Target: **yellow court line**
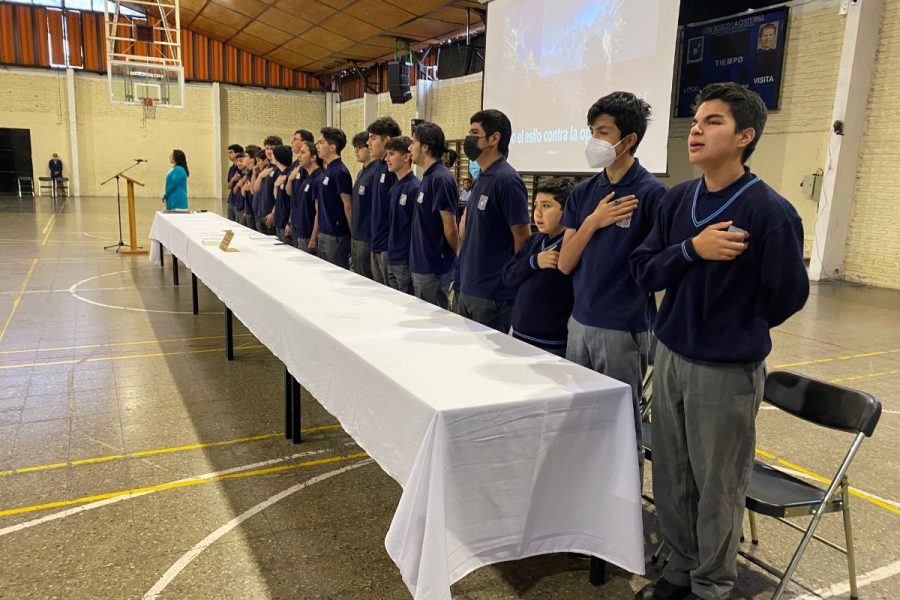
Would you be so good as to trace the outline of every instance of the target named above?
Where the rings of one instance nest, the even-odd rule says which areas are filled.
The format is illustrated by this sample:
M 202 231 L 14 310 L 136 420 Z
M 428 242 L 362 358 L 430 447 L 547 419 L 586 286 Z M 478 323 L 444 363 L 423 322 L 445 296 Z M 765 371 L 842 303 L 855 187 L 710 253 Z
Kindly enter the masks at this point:
M 226 349 L 223 347 L 184 351 L 161 352 L 132 355 L 124 355 L 108 357 L 93 357 L 89 358 L 39 362 L 20 364 L 4 365 L 0 366 L 0 370 L 32 367 L 51 366 L 99 362 L 161 357 L 194 354 L 217 352 L 222 352 Z M 247 346 L 236 346 L 234 350 L 262 349 L 267 347 L 263 345 L 251 345 Z
M 788 468 L 804 474 L 826 485 L 830 485 L 832 480 L 822 475 L 783 459 L 761 449 L 757 448 L 756 453 L 770 460 L 772 460 Z M 900 509 L 893 505 L 880 499 L 852 487 L 849 488 L 850 494 L 895 514 L 900 514 Z
M 55 224 L 57 214 L 53 214 L 44 229 L 45 234 L 41 242 L 41 246 L 46 246 L 47 242 Z
M 834 383 L 838 383 L 863 379 L 879 377 L 889 375 L 897 374 L 900 370 L 893 370 L 889 371 L 886 371 L 874 373 L 864 374 L 853 376 L 844 377 L 844 378 L 833 379 L 829 382 Z
M 0 342 L 1 342 L 12 319 L 16 311 L 20 301 L 23 295 L 37 263 L 38 259 L 34 258 L 29 269 L 28 270 L 21 286 L 18 294 L 13 301 L 10 312 L 0 331 Z
M 867 352 L 858 354 L 810 360 L 792 363 L 779 364 L 772 367 L 778 369 L 819 364 L 862 358 L 900 353 L 900 349 L 890 349 L 890 350 Z
M 106 462 L 125 459 L 138 458 L 207 448 L 224 446 L 279 437 L 285 435 L 282 433 L 270 433 L 220 441 L 185 445 L 156 449 L 145 450 L 122 454 L 108 455 L 63 462 L 0 471 L 0 477 L 5 477 L 20 474 L 54 470 L 71 466 L 76 466 Z M 334 424 L 301 429 L 301 433 L 308 433 L 341 428 L 340 424 Z
M 207 478 L 196 478 L 151 486 L 130 489 L 67 500 L 50 502 L 36 505 L 0 510 L 0 517 L 26 513 L 49 509 L 66 507 L 118 497 L 193 486 L 221 480 L 244 478 L 304 468 L 367 457 L 365 452 L 308 461 L 301 463 L 264 468 L 245 472 L 228 474 Z
M 76 345 L 72 346 L 17 350 L 0 351 L 0 355 L 40 352 L 46 352 L 66 350 L 93 349 L 100 348 L 126 346 L 158 343 L 159 344 L 180 342 L 203 341 L 218 339 L 224 339 L 225 335 L 208 336 L 185 338 L 175 338 L 159 340 L 150 340 L 101 344 Z M 252 337 L 252 333 L 242 333 L 240 334 L 234 334 L 233 337 Z

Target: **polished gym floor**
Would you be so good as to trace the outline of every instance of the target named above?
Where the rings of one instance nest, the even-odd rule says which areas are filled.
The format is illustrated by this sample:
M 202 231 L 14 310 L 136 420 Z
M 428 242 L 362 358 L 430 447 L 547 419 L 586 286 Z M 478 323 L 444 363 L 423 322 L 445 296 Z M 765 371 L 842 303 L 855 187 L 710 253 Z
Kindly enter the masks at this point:
M 401 488 L 364 456 L 335 420 L 310 398 L 303 403 L 304 443 L 294 446 L 283 438 L 283 367 L 240 323 L 236 327 L 236 358 L 225 360 L 223 305 L 200 284 L 200 315 L 192 315 L 189 271 L 182 266 L 180 287 L 173 286 L 171 265 L 161 268 L 142 256 L 123 256 L 102 248 L 118 240 L 115 200 L 94 198 L 64 200 L 0 197 L 0 598 L 160 598 L 233 599 L 280 598 L 402 599 L 410 597 L 382 544 Z M 853 524 L 861 598 L 900 598 L 900 329 L 900 292 L 836 283 L 813 285 L 807 308 L 774 332 L 769 368 L 786 368 L 876 394 L 885 409 L 873 439 L 867 439 L 851 470 Z M 649 560 L 658 539 L 652 505 L 645 504 L 648 576 L 636 576 L 611 567 L 603 587 L 588 584 L 588 560 L 573 556 L 547 556 L 480 569 L 453 586 L 454 597 L 475 600 L 510 598 L 628 598 L 660 569 Z M 849 435 L 818 429 L 764 405 L 758 417 L 758 457 L 814 481 L 831 477 L 850 442 Z M 785 597 L 849 597 L 845 558 L 831 548 L 812 543 Z M 743 547 L 779 566 L 786 565 L 801 535 L 774 521 L 760 517 L 760 545 Z M 776 584 L 770 575 L 741 558 L 735 598 L 769 598 Z M 138 200 L 138 225 L 143 245 L 159 200 Z M 819 532 L 830 540 L 843 541 L 840 515 L 826 515 Z M 192 200 L 192 208 L 222 209 L 216 201 Z

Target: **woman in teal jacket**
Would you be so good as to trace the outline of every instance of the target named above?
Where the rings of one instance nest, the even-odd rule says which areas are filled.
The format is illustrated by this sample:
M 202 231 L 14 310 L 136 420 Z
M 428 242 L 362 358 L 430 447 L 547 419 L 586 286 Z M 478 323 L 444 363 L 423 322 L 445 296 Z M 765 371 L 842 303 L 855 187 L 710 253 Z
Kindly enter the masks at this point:
M 165 193 L 162 199 L 165 204 L 166 210 L 183 209 L 188 209 L 187 180 L 189 173 L 185 153 L 181 150 L 175 148 L 169 158 L 170 162 L 173 166 L 166 176 L 166 182 Z

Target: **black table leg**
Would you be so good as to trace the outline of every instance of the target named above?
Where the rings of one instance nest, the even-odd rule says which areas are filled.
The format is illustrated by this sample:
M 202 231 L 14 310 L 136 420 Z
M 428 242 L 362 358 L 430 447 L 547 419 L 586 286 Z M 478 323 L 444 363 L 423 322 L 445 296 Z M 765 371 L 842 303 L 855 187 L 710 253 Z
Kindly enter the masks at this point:
M 292 413 L 293 405 L 293 386 L 292 382 L 293 378 L 285 366 L 284 373 L 284 390 L 285 412 L 285 439 L 293 439 L 293 417 Z
M 199 313 L 198 290 L 198 281 L 196 276 L 192 272 L 191 276 L 192 294 L 192 306 L 193 314 L 196 315 Z
M 159 251 L 159 253 L 160 267 L 164 267 L 164 247 L 162 243 L 158 241 Z
M 231 310 L 226 307 L 225 312 L 225 320 L 226 356 L 227 360 L 232 361 L 234 358 L 233 325 L 233 314 Z
M 292 443 L 297 444 L 302 442 L 302 436 L 301 431 L 302 427 L 301 416 L 301 401 L 302 387 L 295 378 L 291 377 L 292 389 L 291 399 L 292 401 L 292 407 L 291 411 L 293 419 L 292 430 Z
M 590 561 L 589 582 L 594 586 L 599 586 L 606 581 L 606 570 L 607 562 L 597 557 L 591 556 Z
M 179 285 L 178 261 L 178 259 L 173 253 L 172 256 L 173 280 L 175 286 Z

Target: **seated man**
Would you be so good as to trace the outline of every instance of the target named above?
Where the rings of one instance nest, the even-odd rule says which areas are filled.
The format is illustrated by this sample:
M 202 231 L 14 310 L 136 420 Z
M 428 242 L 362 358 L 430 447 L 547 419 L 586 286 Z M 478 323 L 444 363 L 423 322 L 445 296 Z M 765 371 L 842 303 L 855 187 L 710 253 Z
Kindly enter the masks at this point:
M 57 153 L 53 153 L 51 159 L 49 162 L 50 177 L 54 179 L 59 179 L 63 177 L 63 163 L 59 158 Z

